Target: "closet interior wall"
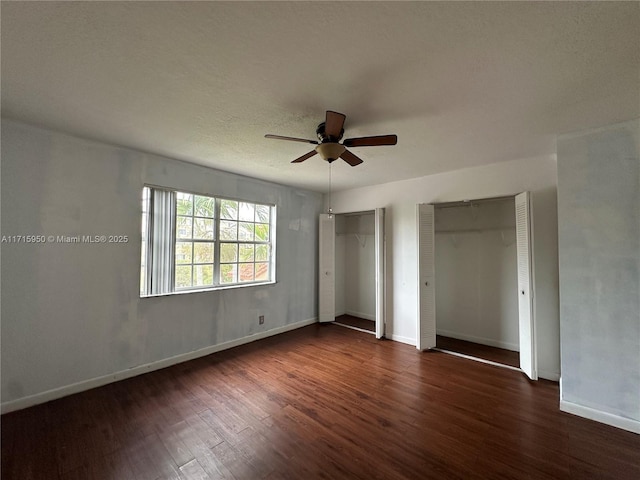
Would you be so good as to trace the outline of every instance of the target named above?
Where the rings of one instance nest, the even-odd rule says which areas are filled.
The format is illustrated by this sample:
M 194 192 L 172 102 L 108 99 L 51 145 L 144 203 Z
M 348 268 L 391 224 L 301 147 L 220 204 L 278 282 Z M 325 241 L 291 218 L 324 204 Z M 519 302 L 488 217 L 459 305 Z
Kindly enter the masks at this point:
M 487 201 L 469 202 L 459 205 L 436 205 L 435 215 L 436 259 L 436 334 L 515 351 L 519 351 L 515 206 L 513 197 Z
M 336 262 L 335 269 L 336 289 L 335 296 L 336 316 L 347 314 L 370 320 L 375 320 L 375 304 L 376 300 L 375 281 L 375 214 L 368 213 L 336 215 L 336 231 L 335 254 Z

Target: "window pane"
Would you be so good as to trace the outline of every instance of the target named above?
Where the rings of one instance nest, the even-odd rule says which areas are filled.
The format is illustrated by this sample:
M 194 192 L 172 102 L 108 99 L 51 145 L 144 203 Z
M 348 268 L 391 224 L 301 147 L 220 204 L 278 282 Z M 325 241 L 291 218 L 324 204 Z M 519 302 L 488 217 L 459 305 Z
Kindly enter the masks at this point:
M 229 200 L 222 199 L 220 203 L 220 215 L 222 219 L 237 220 L 238 216 L 238 202 Z
M 254 241 L 254 224 L 250 223 L 240 222 L 239 224 L 238 239 L 246 241 Z
M 269 264 L 267 263 L 256 263 L 255 266 L 255 280 L 258 280 L 265 281 L 269 280 Z
M 194 265 L 194 271 L 193 286 L 209 286 L 213 285 L 213 265 Z
M 254 262 L 254 244 L 239 244 L 239 258 L 241 262 Z
M 182 239 L 182 238 L 187 239 L 192 239 L 192 217 L 178 216 L 176 220 L 176 237 Z
M 194 218 L 193 238 L 195 239 L 212 240 L 214 237 L 214 219 Z
M 194 263 L 213 263 L 214 252 L 213 243 L 206 242 L 194 242 Z
M 201 196 L 196 195 L 194 199 L 194 215 L 197 216 L 209 217 L 213 218 L 215 210 L 215 202 L 214 198 Z
M 244 202 L 240 202 L 239 207 L 239 220 L 244 221 L 254 222 L 255 209 L 254 204 Z
M 265 223 L 269 223 L 270 219 L 269 220 L 270 207 L 265 205 L 256 205 L 255 208 L 255 220 L 256 222 Z
M 268 259 L 268 245 L 256 245 L 255 248 L 255 261 L 267 261 Z
M 176 242 L 175 253 L 175 263 L 178 264 L 192 263 L 192 242 Z
M 220 220 L 220 240 L 237 240 L 237 227 L 238 223 L 234 221 Z
M 222 284 L 237 283 L 237 264 L 224 264 L 220 266 L 220 283 Z
M 254 263 L 245 263 L 239 265 L 240 274 L 240 282 L 253 281 L 254 279 Z
M 255 240 L 258 241 L 268 241 L 269 239 L 269 231 L 270 227 L 269 224 L 256 224 L 255 227 Z
M 189 287 L 191 286 L 191 279 L 192 265 L 184 265 L 182 266 L 176 266 L 175 273 L 175 284 L 176 288 Z
M 178 215 L 192 215 L 193 196 L 190 194 L 180 192 L 176 192 L 177 203 L 176 207 L 176 211 Z
M 224 263 L 237 262 L 237 255 L 238 251 L 237 244 L 221 243 L 220 248 L 220 261 Z

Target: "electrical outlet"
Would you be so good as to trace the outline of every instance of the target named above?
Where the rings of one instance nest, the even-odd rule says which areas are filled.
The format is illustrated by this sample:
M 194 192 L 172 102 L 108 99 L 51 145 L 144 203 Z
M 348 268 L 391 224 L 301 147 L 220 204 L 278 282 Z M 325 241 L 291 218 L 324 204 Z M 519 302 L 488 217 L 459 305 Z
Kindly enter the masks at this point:
M 264 315 L 260 315 L 259 318 L 259 323 L 260 325 L 264 324 Z

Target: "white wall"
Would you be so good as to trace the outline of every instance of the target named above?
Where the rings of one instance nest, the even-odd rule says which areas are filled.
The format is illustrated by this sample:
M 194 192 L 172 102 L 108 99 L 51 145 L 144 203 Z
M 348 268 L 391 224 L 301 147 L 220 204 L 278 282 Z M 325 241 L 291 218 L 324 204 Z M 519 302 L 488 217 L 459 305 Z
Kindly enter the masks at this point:
M 640 119 L 593 131 L 559 137 L 558 142 L 558 183 L 560 298 L 562 366 L 561 393 L 561 407 L 565 410 L 640 433 Z
M 560 372 L 558 298 L 557 235 L 556 187 L 557 183 L 556 164 L 554 155 L 498 163 L 486 166 L 461 170 L 403 181 L 332 193 L 332 206 L 335 212 L 364 211 L 381 207 L 385 208 L 386 256 L 386 307 L 387 331 L 392 339 L 415 345 L 417 314 L 417 257 L 416 204 L 485 198 L 515 194 L 524 191 L 531 191 L 533 206 L 533 244 L 535 277 L 534 286 L 535 293 L 534 302 L 538 343 L 538 372 L 541 377 L 557 380 Z
M 376 277 L 375 260 L 375 214 L 350 215 L 346 217 L 345 254 L 345 279 L 346 297 L 345 306 L 347 314 L 370 320 L 375 320 L 376 295 L 375 284 Z
M 515 218 L 515 202 L 513 198 L 476 204 L 472 202 L 462 206 L 449 206 L 435 209 L 436 255 L 436 304 L 437 334 L 511 350 L 519 352 L 519 332 Z
M 335 215 L 336 228 L 335 247 L 335 315 L 338 316 L 346 313 L 346 238 L 346 217 L 342 215 Z
M 195 352 L 296 326 L 317 317 L 317 226 L 322 200 L 321 195 L 196 166 L 166 158 L 89 141 L 5 120 L 2 125 L 2 235 L 128 235 L 130 240 L 123 244 L 2 244 L 2 410 L 18 408 L 121 377 L 143 365 L 147 367 Z M 140 243 L 140 195 L 144 183 L 269 203 L 277 204 L 277 281 L 275 285 L 139 299 Z M 265 315 L 265 325 L 258 325 L 257 315 Z
M 374 234 L 375 222 L 375 214 L 371 214 L 345 215 L 335 215 L 336 223 L 335 256 L 336 262 L 335 269 L 336 289 L 335 296 L 336 316 L 346 314 L 375 321 L 376 294 L 375 289 L 375 238 Z

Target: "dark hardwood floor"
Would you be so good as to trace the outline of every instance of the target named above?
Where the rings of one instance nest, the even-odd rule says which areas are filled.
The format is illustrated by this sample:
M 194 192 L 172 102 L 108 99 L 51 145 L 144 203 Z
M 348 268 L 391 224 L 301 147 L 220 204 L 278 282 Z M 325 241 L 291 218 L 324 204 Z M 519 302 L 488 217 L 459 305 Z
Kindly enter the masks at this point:
M 505 349 L 488 346 L 466 341 L 438 335 L 436 337 L 436 347 L 441 349 L 458 353 L 511 366 L 518 368 L 520 364 L 519 361 L 519 352 L 510 351 Z
M 371 335 L 332 325 L 314 325 L 14 413 L 2 415 L 2 479 L 126 480 L 195 479 L 580 479 L 595 478 L 617 480 L 640 478 L 640 436 L 558 411 L 558 384 L 544 381 L 530 382 L 520 373 L 436 352 L 419 353 L 414 347 L 391 341 L 378 341 Z
M 370 332 L 375 333 L 375 321 L 365 319 L 346 314 L 339 316 L 335 318 L 335 322 L 345 325 L 362 329 Z

